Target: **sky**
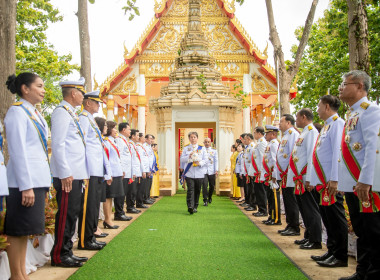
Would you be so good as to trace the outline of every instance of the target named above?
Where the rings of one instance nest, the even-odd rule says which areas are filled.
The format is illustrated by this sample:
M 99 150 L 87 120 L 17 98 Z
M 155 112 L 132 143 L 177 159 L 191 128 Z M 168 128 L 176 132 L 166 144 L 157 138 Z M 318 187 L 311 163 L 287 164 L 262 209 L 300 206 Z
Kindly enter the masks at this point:
M 154 15 L 154 0 L 136 0 L 141 15 L 137 17 L 132 21 L 128 21 L 128 17 L 124 15 L 122 8 L 126 0 L 96 0 L 94 4 L 88 4 L 89 29 L 90 34 L 92 74 L 100 85 L 123 61 L 124 44 L 130 52 L 136 42 L 150 22 Z M 59 55 L 71 53 L 73 58 L 72 63 L 80 64 L 80 52 L 78 26 L 78 21 L 75 14 L 77 10 L 77 0 L 52 0 L 51 2 L 60 12 L 64 18 L 62 22 L 51 24 L 47 32 L 48 41 L 53 44 Z M 291 59 L 290 47 L 297 43 L 294 33 L 297 27 L 304 25 L 312 0 L 272 0 L 276 25 L 277 27 L 286 59 Z M 236 16 L 260 50 L 263 51 L 268 43 L 268 61 L 273 67 L 273 49 L 269 40 L 269 32 L 265 0 L 246 0 L 242 7 L 236 4 Z M 317 9 L 314 21 L 323 15 L 324 10 L 328 8 L 328 0 L 320 0 Z M 79 79 L 79 73 L 75 73 L 67 78 Z

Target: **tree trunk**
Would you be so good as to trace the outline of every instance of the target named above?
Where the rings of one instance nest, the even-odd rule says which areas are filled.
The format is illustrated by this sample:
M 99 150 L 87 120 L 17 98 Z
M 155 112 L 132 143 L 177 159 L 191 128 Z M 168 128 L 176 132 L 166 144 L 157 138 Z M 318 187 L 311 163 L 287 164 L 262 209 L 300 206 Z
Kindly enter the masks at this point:
M 89 30 L 88 23 L 87 0 L 78 0 L 78 12 L 77 12 L 79 27 L 80 46 L 81 60 L 81 65 L 80 74 L 84 77 L 86 81 L 85 83 L 85 87 L 87 91 L 92 91 L 91 68 L 90 42 Z
M 12 95 L 6 87 L 5 83 L 9 75 L 15 74 L 16 55 L 15 57 L 15 45 L 16 23 L 16 12 L 17 0 L 0 0 L 0 102 L 0 120 L 3 124 L 3 120 L 8 109 L 14 101 L 14 95 Z
M 363 1 L 353 0 L 347 0 L 348 10 L 348 23 L 349 31 L 348 35 L 349 51 L 349 64 L 350 70 L 362 70 L 369 73 L 369 53 L 368 30 L 368 22 L 367 15 Z
M 318 1 L 319 0 L 313 0 L 309 13 L 306 20 L 302 37 L 299 44 L 294 62 L 287 68 L 285 62 L 284 56 L 281 43 L 277 29 L 275 24 L 273 11 L 272 4 L 272 0 L 266 0 L 269 28 L 270 32 L 269 37 L 274 49 L 274 58 L 276 62 L 276 70 L 279 74 L 277 78 L 279 80 L 280 102 L 281 114 L 290 114 L 289 94 L 292 82 L 299 69 L 300 64 L 303 53 L 308 41 Z

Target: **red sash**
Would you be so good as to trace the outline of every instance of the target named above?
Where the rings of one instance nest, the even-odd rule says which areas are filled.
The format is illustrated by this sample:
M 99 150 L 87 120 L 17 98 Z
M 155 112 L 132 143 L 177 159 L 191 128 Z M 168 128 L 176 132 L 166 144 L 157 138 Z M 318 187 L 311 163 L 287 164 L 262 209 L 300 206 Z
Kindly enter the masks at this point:
M 285 171 L 282 170 L 278 162 L 278 160 L 276 160 L 276 165 L 278 169 L 280 172 L 281 182 L 281 186 L 282 188 L 286 188 L 287 179 L 288 167 L 287 167 Z
M 307 171 L 307 164 L 304 166 L 300 174 L 298 171 L 296 165 L 293 158 L 293 155 L 291 155 L 289 165 L 294 174 L 293 180 L 295 183 L 295 192 L 294 190 L 295 195 L 302 195 L 305 191 L 304 185 L 303 182 L 303 175 L 305 175 Z
M 360 175 L 361 169 L 359 164 L 354 156 L 350 146 L 345 142 L 346 134 L 346 126 L 345 126 L 342 134 L 341 149 L 342 157 L 345 164 L 351 175 L 357 183 Z M 369 198 L 368 202 L 360 202 L 360 212 L 367 213 L 372 213 L 380 211 L 380 197 L 378 192 L 372 192 L 372 185 L 369 192 Z M 357 195 L 357 194 L 354 190 L 354 194 Z
M 130 153 L 132 157 L 132 153 L 128 143 L 123 137 L 120 137 L 124 142 L 128 148 L 130 152 Z M 133 183 L 133 179 L 131 177 L 128 182 L 128 184 L 129 184 Z
M 245 172 L 246 174 L 245 173 L 246 179 L 246 183 L 249 183 L 249 178 L 246 166 L 245 159 L 243 159 Z
M 313 165 L 317 175 L 322 184 L 316 185 L 316 189 L 320 194 L 320 205 L 325 206 L 329 206 L 335 203 L 336 199 L 335 195 L 331 197 L 330 196 L 328 192 L 327 187 L 326 177 L 324 173 L 318 157 L 317 155 L 316 148 L 317 150 L 317 145 L 316 143 L 313 151 L 312 161 L 313 159 Z M 317 144 L 319 139 L 320 134 L 317 139 Z
M 272 179 L 272 175 L 273 167 L 271 168 L 270 169 L 265 161 L 265 155 L 263 158 L 263 167 L 266 172 L 266 174 L 264 174 L 264 179 L 265 177 L 264 183 L 267 187 L 269 184 L 269 183 Z
M 118 155 L 119 159 L 120 158 L 120 154 L 118 149 L 117 148 L 112 142 L 112 141 L 109 140 L 109 138 L 106 138 L 106 139 L 116 151 Z
M 253 182 L 257 183 L 260 183 L 260 171 L 259 171 L 256 163 L 253 156 L 253 154 L 252 152 L 251 159 L 253 167 L 255 170 L 254 177 L 255 175 L 255 181 Z
M 141 159 L 136 147 L 135 146 L 134 144 L 131 144 L 133 147 L 135 151 L 140 162 L 141 162 Z

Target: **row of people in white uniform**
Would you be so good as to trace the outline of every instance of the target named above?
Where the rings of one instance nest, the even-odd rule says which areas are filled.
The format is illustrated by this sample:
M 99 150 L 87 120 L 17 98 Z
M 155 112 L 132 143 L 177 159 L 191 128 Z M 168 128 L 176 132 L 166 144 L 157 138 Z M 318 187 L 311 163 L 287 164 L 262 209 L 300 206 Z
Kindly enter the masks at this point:
M 339 88 L 339 98 L 329 95 L 321 97 L 318 106 L 317 114 L 325 122 L 323 127 L 319 133 L 313 125 L 313 112 L 309 109 L 303 109 L 298 112 L 295 119 L 290 115 L 285 115 L 280 119 L 281 141 L 266 149 L 273 151 L 264 156 L 263 163 L 267 162 L 272 172 L 267 172 L 261 164 L 260 181 L 272 177 L 272 183 L 281 187 L 285 209 L 287 227 L 277 232 L 284 236 L 299 236 L 299 212 L 302 217 L 306 228 L 304 238 L 295 242 L 304 250 L 321 249 L 321 219 L 327 229 L 327 252 L 321 256 L 310 256 L 322 267 L 347 267 L 347 237 L 348 231 L 343 202 L 344 196 L 347 203 L 354 232 L 357 236 L 357 268 L 355 274 L 341 279 L 378 279 L 380 275 L 380 185 L 379 178 L 380 158 L 379 154 L 380 132 L 380 107 L 370 102 L 367 97 L 371 84 L 371 79 L 365 72 L 355 70 L 344 75 L 342 83 Z M 241 155 L 240 174 L 248 174 L 247 179 L 255 179 L 255 165 L 250 162 L 260 158 L 256 154 L 260 150 L 246 143 L 245 153 Z M 349 106 L 346 121 L 338 116 L 341 100 Z M 294 128 L 294 124 L 303 131 L 300 133 Z
M 199 200 L 201 189 L 203 190 L 203 196 L 204 206 L 208 206 L 208 204 L 212 202 L 212 196 L 215 189 L 215 185 L 218 174 L 218 155 L 217 150 L 211 147 L 211 138 L 205 138 L 204 143 L 204 147 L 198 144 L 198 132 L 189 132 L 188 137 L 191 144 L 184 146 L 180 159 L 180 167 L 182 171 L 181 182 L 183 183 L 186 179 L 187 191 L 187 202 L 188 212 L 191 214 L 198 212 Z
M 52 182 L 55 189 L 58 208 L 55 221 L 55 241 L 51 253 L 51 262 L 52 266 L 73 267 L 81 266 L 87 258 L 75 256 L 72 251 L 73 246 L 72 237 L 75 231 L 75 225 L 79 217 L 78 248 L 88 250 L 98 250 L 104 247 L 107 243 L 98 241 L 94 237 L 105 237 L 107 233 L 101 233 L 97 227 L 100 201 L 104 201 L 106 206 L 108 200 L 114 198 L 119 212 L 115 213 L 115 220 L 131 220 L 123 212 L 125 197 L 127 197 L 127 212 L 132 213 L 141 212 L 134 207 L 148 208 L 144 203 L 152 204 L 154 200 L 149 198 L 150 178 L 157 170 L 152 149 L 150 145 L 153 140 L 153 135 L 141 135 L 135 130 L 130 131 L 129 125 L 125 123 L 119 125 L 120 136 L 116 135 L 114 126 L 108 130 L 104 119 L 95 120 L 92 114 L 97 113 L 100 101 L 99 91 L 85 94 L 83 78 L 78 81 L 61 82 L 63 100 L 53 112 L 51 120 L 51 159 L 48 153 L 48 125 L 34 105 L 43 101 L 45 92 L 43 80 L 37 75 L 32 73 L 23 73 L 17 76 L 13 75 L 8 78 L 7 86 L 11 93 L 17 93 L 21 99 L 9 108 L 4 121 L 10 162 L 5 166 L 3 154 L 3 137 L 0 138 L 1 149 L 0 158 L 0 189 L 1 203 L 5 196 L 7 209 L 4 230 L 10 244 L 7 249 L 12 277 L 27 279 L 25 268 L 26 244 L 28 235 L 42 234 L 45 232 L 45 196 Z M 78 117 L 75 107 L 84 105 L 85 110 Z M 109 222 L 105 227 L 116 228 Z M 131 196 L 137 198 L 137 202 L 130 200 Z M 123 142 L 129 151 L 123 150 Z M 103 134 L 110 136 L 103 139 Z M 103 124 L 101 130 L 98 124 Z

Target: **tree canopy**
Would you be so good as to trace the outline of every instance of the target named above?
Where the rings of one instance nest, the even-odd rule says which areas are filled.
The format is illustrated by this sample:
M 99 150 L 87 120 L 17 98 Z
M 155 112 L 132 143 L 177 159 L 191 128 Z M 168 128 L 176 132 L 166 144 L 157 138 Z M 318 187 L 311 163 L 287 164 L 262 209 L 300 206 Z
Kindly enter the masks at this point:
M 16 29 L 16 74 L 27 71 L 37 73 L 44 80 L 46 92 L 44 101 L 41 105 L 46 117 L 48 117 L 49 110 L 59 103 L 62 99 L 61 91 L 58 85 L 58 81 L 75 70 L 79 69 L 79 65 L 71 64 L 70 62 L 72 58 L 71 54 L 61 56 L 54 50 L 54 46 L 47 41 L 46 31 L 48 27 L 48 24 L 57 22 L 63 19 L 59 12 L 50 2 L 50 0 L 19 0 L 17 4 Z
M 342 80 L 342 75 L 349 71 L 348 31 L 347 16 L 347 5 L 346 0 L 332 0 L 329 9 L 325 11 L 324 17 L 318 20 L 313 26 L 306 50 L 301 62 L 297 83 L 299 92 L 297 96 L 292 102 L 297 110 L 306 107 L 310 108 L 315 112 L 320 97 L 324 95 L 329 91 L 332 95 L 339 96 L 338 87 Z M 370 57 L 370 72 L 369 74 L 372 78 L 372 88 L 369 94 L 369 98 L 373 100 L 379 95 L 380 85 L 380 47 L 378 43 L 380 34 L 380 8 L 376 1 L 368 1 L 366 7 L 368 18 L 369 41 Z M 302 34 L 302 28 L 298 28 L 295 33 L 299 41 Z M 295 45 L 292 50 L 293 54 L 297 53 Z M 341 113 L 345 110 L 342 105 Z

